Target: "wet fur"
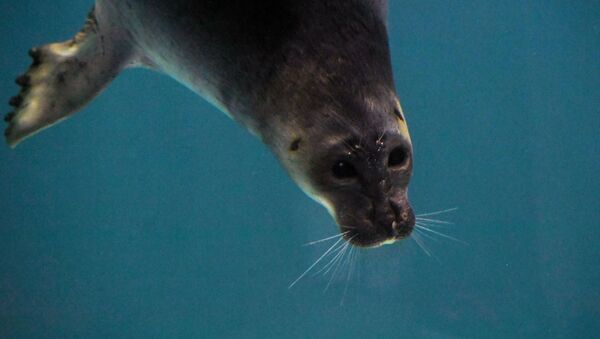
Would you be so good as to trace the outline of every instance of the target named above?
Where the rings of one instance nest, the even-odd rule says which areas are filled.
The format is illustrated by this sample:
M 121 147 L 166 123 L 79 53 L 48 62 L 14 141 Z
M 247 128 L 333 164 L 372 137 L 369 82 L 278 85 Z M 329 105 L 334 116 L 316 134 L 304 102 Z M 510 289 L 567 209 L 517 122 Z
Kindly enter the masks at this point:
M 409 234 L 414 224 L 414 216 L 407 199 L 407 186 L 412 172 L 412 148 L 406 125 L 394 88 L 386 27 L 386 0 L 197 0 L 98 0 L 83 30 L 69 41 L 41 46 L 32 50 L 33 64 L 30 70 L 16 81 L 23 87 L 22 93 L 11 101 L 16 113 L 8 115 L 7 141 L 13 146 L 24 138 L 69 116 L 85 105 L 125 68 L 142 66 L 168 74 L 207 99 L 263 140 L 277 156 L 292 177 L 306 193 L 325 205 L 335 217 L 347 239 L 354 239 L 354 244 L 372 246 L 391 238 L 402 238 Z M 332 164 L 341 160 L 352 161 L 361 174 L 351 183 L 338 182 L 331 175 Z M 389 169 L 387 164 L 390 151 L 401 147 L 411 159 L 400 169 Z

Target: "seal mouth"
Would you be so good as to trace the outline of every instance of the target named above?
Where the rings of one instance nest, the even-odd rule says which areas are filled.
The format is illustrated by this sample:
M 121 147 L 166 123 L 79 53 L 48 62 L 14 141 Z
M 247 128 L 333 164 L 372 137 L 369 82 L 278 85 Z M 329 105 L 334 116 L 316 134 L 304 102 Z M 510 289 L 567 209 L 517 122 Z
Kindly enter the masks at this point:
M 393 221 L 389 227 L 375 226 L 372 222 L 366 221 L 362 227 L 340 226 L 340 230 L 343 235 L 344 239 L 354 246 L 365 248 L 374 248 L 395 243 L 396 242 L 408 238 L 414 229 L 414 221 L 405 223 Z
M 385 199 L 386 203 L 371 204 L 370 208 L 358 209 L 346 209 L 335 215 L 340 231 L 343 235 L 345 240 L 354 246 L 367 248 L 371 248 L 393 243 L 405 239 L 411 235 L 416 225 L 416 218 L 408 201 L 405 197 L 402 199 Z

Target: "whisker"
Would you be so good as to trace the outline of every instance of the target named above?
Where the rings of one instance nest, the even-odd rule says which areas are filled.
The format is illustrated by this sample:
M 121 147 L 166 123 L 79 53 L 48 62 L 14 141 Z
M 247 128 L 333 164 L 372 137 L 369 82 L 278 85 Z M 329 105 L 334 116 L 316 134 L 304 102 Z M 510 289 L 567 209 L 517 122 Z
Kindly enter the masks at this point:
M 343 260 L 344 253 L 346 249 L 350 246 L 350 240 L 351 240 L 357 235 L 355 235 L 349 239 L 343 246 L 342 250 L 338 252 L 339 253 L 335 256 L 337 257 L 335 261 L 332 266 L 329 267 L 323 274 L 323 276 L 326 276 L 333 267 L 337 264 Z
M 424 218 L 419 217 L 415 217 L 415 219 L 419 221 L 423 221 L 433 223 L 445 224 L 449 224 L 450 225 L 455 223 L 447 221 L 446 221 L 434 219 Z
M 448 235 L 435 230 L 434 230 L 422 225 L 416 225 L 417 228 L 420 229 L 424 230 L 448 239 L 461 243 L 465 245 L 468 245 L 468 243 L 464 241 Z
M 420 220 L 417 220 L 415 223 L 415 225 L 425 226 L 433 228 L 443 228 L 447 226 L 447 225 L 442 224 L 438 224 L 428 223 L 424 221 Z
M 338 237 L 342 236 L 350 232 L 351 231 L 348 231 L 341 233 L 331 236 L 321 239 L 310 242 L 302 245 L 303 246 L 310 246 L 319 243 L 324 242 L 328 240 L 334 239 Z
M 416 215 L 416 217 L 430 216 L 435 215 L 446 213 L 458 210 L 458 207 L 453 207 L 455 208 L 451 208 L 443 210 L 431 212 L 426 213 L 422 214 Z
M 342 141 L 344 147 L 345 145 L 348 150 L 349 151 L 353 151 L 355 147 L 352 144 L 345 140 Z
M 336 256 L 336 258 L 332 265 L 323 273 L 323 276 L 326 276 L 332 269 L 336 268 L 340 261 L 341 262 L 342 260 L 344 255 L 345 249 L 346 251 L 347 246 L 344 246 L 340 252 Z M 347 245 L 346 243 L 345 245 Z
M 316 272 L 312 275 L 315 276 L 324 271 L 326 272 L 322 275 L 326 275 L 329 271 L 331 267 L 335 263 L 337 259 L 341 254 L 342 252 L 341 253 L 342 248 L 348 245 L 348 243 L 342 243 L 342 244 L 332 251 L 332 253 L 333 253 L 337 252 L 329 262 Z
M 355 267 L 356 275 L 356 280 L 358 284 L 360 284 L 361 278 L 361 259 L 360 254 L 361 256 L 361 250 L 357 248 L 356 253 Z
M 419 228 L 415 228 L 415 231 L 417 231 L 419 235 L 423 236 L 424 237 L 432 240 L 433 241 L 438 242 L 441 240 L 437 238 L 436 238 L 429 234 L 420 230 Z
M 418 246 L 422 249 L 427 256 L 431 257 L 431 253 L 429 252 L 421 241 L 417 233 L 413 233 L 412 239 L 416 242 Z
M 387 132 L 388 131 L 384 131 L 381 135 L 377 140 L 376 142 L 379 144 L 384 137 Z
M 424 239 L 420 238 L 419 234 L 420 235 L 423 235 L 423 233 L 422 233 L 417 230 L 417 232 L 412 234 L 415 236 L 415 242 L 429 255 L 427 256 L 433 257 L 438 263 L 442 263 L 441 262 L 437 256 L 433 253 L 430 248 L 425 245 L 425 243 Z
M 345 246 L 342 250 L 343 253 L 342 254 L 341 259 L 338 259 L 338 261 L 329 281 L 324 290 L 324 292 L 327 291 L 327 290 L 336 276 L 339 269 L 346 253 L 347 253 L 348 246 Z M 349 241 L 347 245 L 351 244 L 349 243 Z
M 301 279 L 314 267 L 328 254 L 329 254 L 334 247 L 345 238 L 341 237 L 322 255 L 307 269 L 295 280 L 288 286 L 288 289 L 290 289 Z
M 348 273 L 346 281 L 346 283 L 340 305 L 341 307 L 344 303 L 344 300 L 346 295 L 349 283 L 352 275 L 355 262 L 354 260 L 356 251 L 354 246 L 350 251 L 349 258 Z

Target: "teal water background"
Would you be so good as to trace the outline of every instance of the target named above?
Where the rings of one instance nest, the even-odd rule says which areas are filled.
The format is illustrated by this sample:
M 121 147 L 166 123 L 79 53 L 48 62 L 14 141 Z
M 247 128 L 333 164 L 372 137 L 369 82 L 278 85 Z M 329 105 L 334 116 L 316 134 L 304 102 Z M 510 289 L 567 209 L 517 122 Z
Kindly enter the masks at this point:
M 445 239 L 424 239 L 437 259 L 428 256 L 411 240 L 358 253 L 358 270 L 348 282 L 341 274 L 324 293 L 329 278 L 308 276 L 290 290 L 286 287 L 327 248 L 326 243 L 304 248 L 301 244 L 336 233 L 335 225 L 326 211 L 300 192 L 264 145 L 189 90 L 165 76 L 144 70 L 127 70 L 105 92 L 79 114 L 23 143 L 15 150 L 0 146 L 0 338 L 155 338 L 228 337 L 249 338 L 591 338 L 600 336 L 600 1 L 391 1 L 389 27 L 394 72 L 415 147 L 415 172 L 409 193 L 417 214 L 458 206 L 458 211 L 439 216 L 456 223 L 443 231 L 467 242 L 467 246 Z M 19 90 L 12 80 L 30 64 L 26 52 L 31 46 L 68 39 L 81 27 L 92 1 L 0 1 L 0 96 L 7 100 Z

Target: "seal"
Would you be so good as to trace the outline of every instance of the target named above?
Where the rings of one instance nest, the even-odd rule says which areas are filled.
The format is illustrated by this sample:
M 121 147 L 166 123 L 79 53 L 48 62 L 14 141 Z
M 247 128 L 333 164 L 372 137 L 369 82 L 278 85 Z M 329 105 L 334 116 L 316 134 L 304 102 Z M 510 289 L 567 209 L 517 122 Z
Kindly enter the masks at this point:
M 143 67 L 168 74 L 208 100 L 261 139 L 276 156 L 295 182 L 311 197 L 326 207 L 337 222 L 345 239 L 355 246 L 372 247 L 407 237 L 414 227 L 415 217 L 406 195 L 413 167 L 412 146 L 406 121 L 394 87 L 387 32 L 387 1 L 381 0 L 97 0 L 82 30 L 70 40 L 36 47 L 29 52 L 34 61 L 27 72 L 15 81 L 22 87 L 20 94 L 9 101 L 15 110 L 7 115 L 6 140 L 12 148 L 24 139 L 80 110 L 126 68 Z

